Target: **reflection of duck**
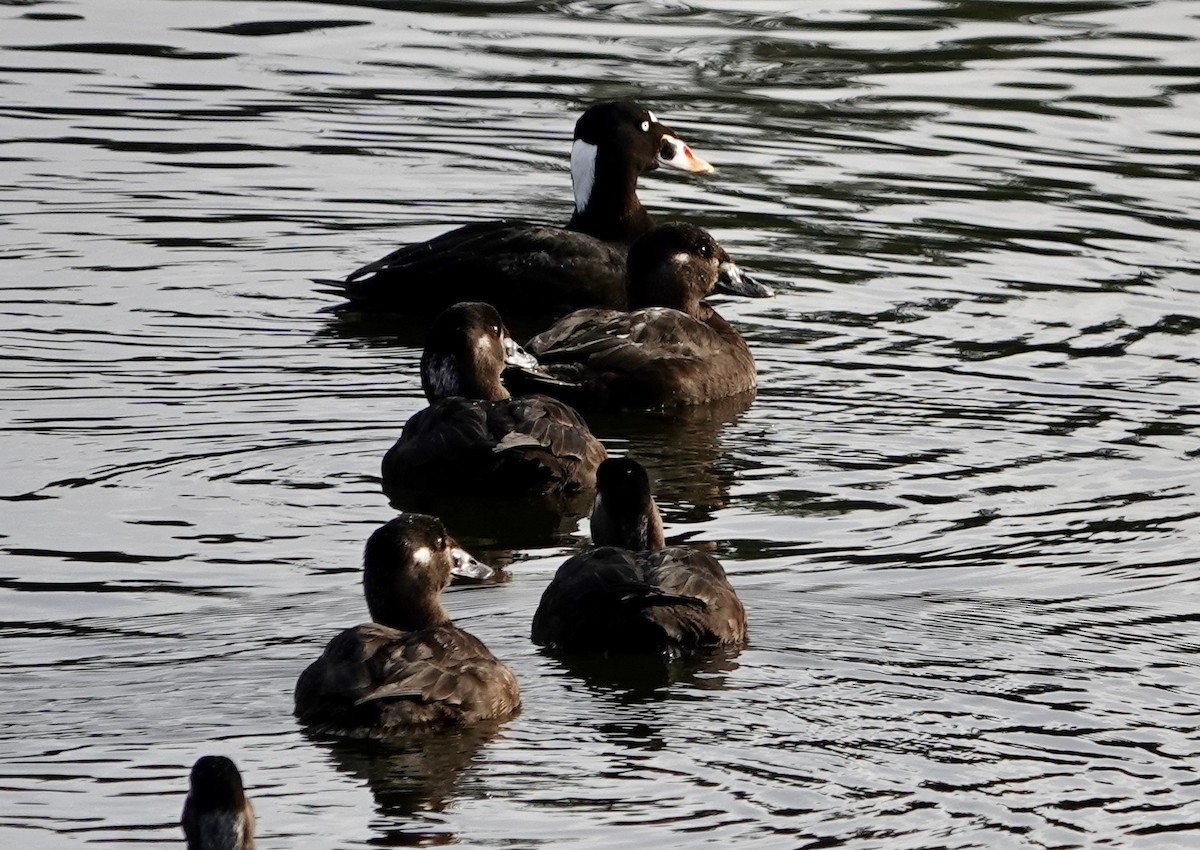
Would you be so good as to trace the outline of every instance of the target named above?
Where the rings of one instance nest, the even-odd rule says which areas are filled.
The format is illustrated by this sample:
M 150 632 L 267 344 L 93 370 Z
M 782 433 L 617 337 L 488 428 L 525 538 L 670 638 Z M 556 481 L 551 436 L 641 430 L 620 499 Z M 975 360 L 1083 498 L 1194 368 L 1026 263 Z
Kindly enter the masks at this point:
M 756 386 L 755 361 L 740 333 L 703 300 L 717 288 L 722 267 L 733 284 L 720 284 L 728 291 L 753 297 L 771 293 L 744 278 L 721 246 L 703 229 L 687 224 L 667 224 L 650 231 L 629 249 L 627 283 L 630 312 L 596 308 L 575 311 L 529 341 L 528 348 L 552 378 L 515 370 L 506 379 L 515 389 L 548 393 L 584 410 L 651 409 L 695 405 L 752 391 Z
M 739 668 L 735 658 L 740 652 L 740 647 L 711 647 L 678 657 L 663 654 L 641 655 L 633 665 L 627 654 L 576 653 L 561 655 L 555 660 L 567 674 L 579 680 L 606 698 L 622 705 L 671 699 L 673 695 L 665 688 L 681 682 L 696 690 L 720 690 L 726 687 L 726 674 Z
M 314 739 L 314 743 L 328 751 L 339 771 L 365 781 L 383 815 L 404 820 L 404 834 L 412 837 L 413 825 L 407 818 L 418 811 L 441 811 L 455 800 L 457 787 L 462 773 L 472 765 L 479 750 L 497 735 L 498 725 L 493 722 L 484 722 L 473 726 L 424 731 L 405 738 L 386 741 L 355 741 L 343 739 Z
M 597 497 L 591 520 L 593 542 L 601 547 L 575 556 L 562 565 L 544 592 L 533 620 L 532 641 L 567 652 L 651 652 L 676 655 L 705 646 L 740 646 L 746 639 L 745 611 L 719 563 L 707 553 L 683 547 L 664 548 L 662 521 L 652 498 L 645 469 L 630 459 L 606 459 L 597 472 Z
M 382 462 L 383 489 L 391 497 L 414 493 L 445 492 L 497 497 L 567 493 L 592 488 L 596 467 L 607 454 L 576 412 L 560 402 L 540 395 L 512 398 L 499 379 L 505 365 L 530 366 L 537 364 L 512 340 L 497 311 L 487 303 L 459 303 L 441 313 L 433 323 L 421 361 L 421 382 L 431 405 L 408 419 L 399 438 Z
M 364 553 L 364 591 L 373 622 L 345 630 L 331 640 L 320 657 L 301 674 L 295 689 L 295 714 L 315 731 L 353 737 L 380 738 L 427 726 L 465 724 L 504 719 L 517 712 L 520 694 L 515 676 L 477 638 L 453 625 L 438 598 L 453 573 L 481 576 L 489 571 L 460 549 L 437 518 L 418 514 L 399 516 L 373 532 Z
M 653 225 L 637 197 L 638 176 L 663 165 L 695 172 L 712 172 L 712 166 L 694 156 L 686 144 L 642 106 L 625 102 L 595 104 L 577 121 L 571 157 L 572 180 L 576 201 L 575 212 L 565 229 L 512 220 L 472 223 L 422 243 L 405 246 L 349 275 L 344 281 L 321 281 L 348 299 L 353 308 L 405 312 L 440 310 L 458 301 L 479 300 L 494 304 L 505 313 L 557 315 L 582 306 L 623 304 L 625 252 L 629 244 Z
M 187 850 L 254 850 L 255 819 L 253 809 L 245 793 L 241 775 L 233 761 L 223 756 L 204 756 L 195 761 L 190 774 L 190 789 L 185 801 L 181 819 L 181 825 L 187 841 Z

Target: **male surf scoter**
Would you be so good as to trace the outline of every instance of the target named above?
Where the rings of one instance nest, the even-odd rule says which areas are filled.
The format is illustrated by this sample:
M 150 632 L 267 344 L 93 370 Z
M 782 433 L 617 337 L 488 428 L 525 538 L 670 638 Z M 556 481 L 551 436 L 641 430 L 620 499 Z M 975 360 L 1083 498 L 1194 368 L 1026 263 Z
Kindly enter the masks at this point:
M 698 173 L 713 172 L 713 166 L 693 154 L 688 145 L 644 107 L 630 102 L 611 102 L 592 105 L 577 122 L 570 159 L 576 209 L 565 229 L 517 219 L 471 223 L 422 243 L 407 245 L 353 272 L 343 281 L 320 280 L 326 287 L 349 300 L 351 309 L 405 313 L 435 312 L 460 301 L 484 301 L 497 307 L 504 314 L 560 315 L 583 306 L 624 306 L 624 273 L 626 252 L 630 244 L 654 225 L 637 196 L 638 176 L 662 165 Z

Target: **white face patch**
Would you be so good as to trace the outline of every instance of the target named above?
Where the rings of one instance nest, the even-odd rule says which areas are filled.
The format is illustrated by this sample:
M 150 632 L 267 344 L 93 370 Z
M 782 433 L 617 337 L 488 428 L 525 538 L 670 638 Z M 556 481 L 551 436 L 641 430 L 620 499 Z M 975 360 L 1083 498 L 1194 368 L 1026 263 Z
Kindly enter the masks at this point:
M 442 398 L 461 395 L 461 384 L 458 370 L 455 361 L 451 356 L 432 356 L 426 361 L 424 373 L 433 398 Z
M 423 545 L 412 553 L 412 560 L 419 565 L 424 566 L 428 565 L 430 563 L 432 556 L 432 552 L 430 548 Z
M 653 112 L 647 110 L 647 114 L 650 122 L 654 123 L 658 123 L 658 120 Z
M 683 265 L 689 262 L 691 258 L 690 254 L 686 252 L 679 252 L 671 255 L 671 263 L 678 265 Z
M 588 206 L 595 182 L 595 172 L 598 147 L 577 138 L 573 144 L 571 156 L 571 164 L 572 182 L 576 203 L 576 213 L 583 213 Z
M 242 847 L 246 838 L 246 824 L 244 815 L 240 812 L 235 814 L 228 811 L 216 811 L 202 814 L 198 819 L 197 824 L 202 847 Z

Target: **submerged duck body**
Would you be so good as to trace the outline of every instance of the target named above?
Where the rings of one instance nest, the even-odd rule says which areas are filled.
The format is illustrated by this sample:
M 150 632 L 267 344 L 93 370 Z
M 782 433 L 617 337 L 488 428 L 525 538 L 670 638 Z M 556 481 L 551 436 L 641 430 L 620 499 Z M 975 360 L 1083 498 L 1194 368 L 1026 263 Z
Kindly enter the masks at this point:
M 190 786 L 181 817 L 181 826 L 185 835 L 188 850 L 255 850 L 255 818 L 253 809 L 245 793 L 241 775 L 233 761 L 223 756 L 203 756 L 196 761 L 190 773 Z
M 561 402 L 540 394 L 512 399 L 500 379 L 505 366 L 536 366 L 536 362 L 512 340 L 497 311 L 489 305 L 471 301 L 455 305 L 438 316 L 431 329 L 421 363 L 422 384 L 431 405 L 412 416 L 382 462 L 383 489 L 391 498 L 420 493 L 461 492 L 499 496 L 561 494 L 592 488 L 596 469 L 607 453 L 577 412 Z
M 544 592 L 534 617 L 531 636 L 535 643 L 570 653 L 615 653 L 648 652 L 678 655 L 706 646 L 740 646 L 747 639 L 745 610 L 719 562 L 704 552 L 683 547 L 663 547 L 662 522 L 650 493 L 648 476 L 641 466 L 628 458 L 604 461 L 597 475 L 597 498 L 591 521 L 593 541 L 599 548 L 574 556 L 563 564 Z
M 560 315 L 572 309 L 594 305 L 623 306 L 625 254 L 630 244 L 654 225 L 637 196 L 638 176 L 662 165 L 703 174 L 714 170 L 645 107 L 625 101 L 592 105 L 577 122 L 570 161 L 576 209 L 565 229 L 513 219 L 470 224 L 424 242 L 407 245 L 349 275 L 344 281 L 323 281 L 359 309 L 401 312 L 433 312 L 459 301 L 487 301 L 507 314 Z
M 718 289 L 755 298 L 770 295 L 770 291 L 744 278 L 722 247 L 703 229 L 687 224 L 674 223 L 661 226 L 641 238 L 629 251 L 627 288 L 631 312 L 597 308 L 575 311 L 529 341 L 527 348 L 554 378 L 552 382 L 526 373 L 513 383 L 553 395 L 585 410 L 652 409 L 699 404 L 752 391 L 757 387 L 754 357 L 738 331 L 702 299 Z
M 371 534 L 364 555 L 364 591 L 373 622 L 345 630 L 331 640 L 320 657 L 302 673 L 295 688 L 295 715 L 315 731 L 357 738 L 385 738 L 431 727 L 472 724 L 509 718 L 520 708 L 519 688 L 515 676 L 481 641 L 453 624 L 438 598 L 453 573 L 481 576 L 488 571 L 457 546 L 436 517 L 408 513 L 392 520 Z

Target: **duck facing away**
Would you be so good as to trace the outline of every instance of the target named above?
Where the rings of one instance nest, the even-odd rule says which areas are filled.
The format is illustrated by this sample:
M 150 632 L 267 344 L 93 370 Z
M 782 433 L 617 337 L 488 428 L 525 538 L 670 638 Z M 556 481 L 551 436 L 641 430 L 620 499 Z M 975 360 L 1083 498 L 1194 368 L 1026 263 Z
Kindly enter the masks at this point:
M 416 493 L 465 492 L 487 496 L 537 495 L 570 493 L 593 488 L 597 466 L 607 453 L 574 409 L 542 394 L 512 399 L 500 379 L 506 366 L 533 367 L 537 364 L 511 338 L 496 309 L 484 303 L 459 303 L 440 314 L 431 328 L 421 362 L 422 386 L 431 405 L 408 419 L 399 438 L 382 460 L 383 491 L 392 499 Z
M 576 124 L 570 163 L 576 208 L 565 229 L 519 220 L 488 221 L 465 225 L 426 242 L 407 245 L 355 271 L 343 281 L 320 281 L 348 300 L 353 308 L 405 313 L 438 311 L 458 301 L 487 301 L 507 314 L 560 315 L 576 308 L 595 305 L 621 306 L 624 301 L 624 270 L 627 247 L 654 224 L 637 197 L 638 177 L 662 165 L 698 173 L 712 172 L 714 167 L 694 155 L 688 145 L 644 107 L 630 102 L 598 103 L 587 110 Z
M 745 279 L 722 247 L 704 230 L 691 224 L 673 223 L 660 226 L 639 239 L 629 251 L 627 273 L 629 312 L 599 308 L 575 311 L 529 341 L 527 347 L 554 380 L 527 373 L 513 374 L 513 384 L 523 390 L 544 392 L 585 410 L 656 409 L 699 404 L 752 391 L 756 386 L 755 360 L 740 333 L 702 299 L 718 290 L 754 297 L 770 296 L 770 291 Z M 723 269 L 726 282 L 719 283 Z
M 364 552 L 363 589 L 373 622 L 345 630 L 331 640 L 320 657 L 301 674 L 295 689 L 295 715 L 314 731 L 356 738 L 386 738 L 430 727 L 471 724 L 509 718 L 520 708 L 519 688 L 514 674 L 476 638 L 453 624 L 438 598 L 453 573 L 484 577 L 489 571 L 461 549 L 435 517 L 410 513 L 391 520 L 371 534 Z
M 241 775 L 233 761 L 223 756 L 203 756 L 196 761 L 190 772 L 190 789 L 185 801 L 181 819 L 181 825 L 186 838 L 188 850 L 255 850 L 255 819 L 253 809 L 245 793 Z
M 532 642 L 570 653 L 611 653 L 654 652 L 675 656 L 706 646 L 739 646 L 745 642 L 747 630 L 744 608 L 719 562 L 706 553 L 683 547 L 664 548 L 662 522 L 651 495 L 646 470 L 631 459 L 610 459 L 601 464 L 597 476 L 597 497 L 591 520 L 593 543 L 601 547 L 572 557 L 561 566 L 543 594 L 532 623 Z

